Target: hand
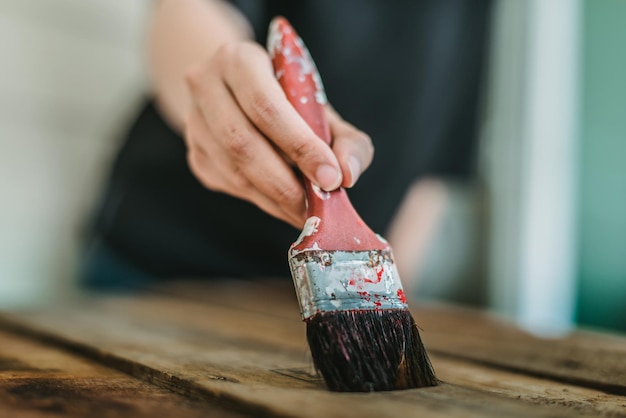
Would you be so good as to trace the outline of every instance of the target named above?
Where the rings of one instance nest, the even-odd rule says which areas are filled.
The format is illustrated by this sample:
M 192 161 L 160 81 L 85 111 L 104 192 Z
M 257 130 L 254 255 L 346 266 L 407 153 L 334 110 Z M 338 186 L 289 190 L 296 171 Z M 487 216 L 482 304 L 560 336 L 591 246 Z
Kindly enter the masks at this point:
M 331 191 L 341 186 L 352 187 L 360 175 L 370 165 L 373 155 L 373 147 L 369 137 L 345 121 L 328 105 L 327 110 L 333 141 L 332 149 L 317 137 L 288 101 L 274 75 L 270 58 L 263 48 L 253 42 L 239 42 L 222 46 L 204 65 L 190 73 L 186 79 L 193 101 L 193 107 L 185 122 L 184 134 L 188 149 L 188 161 L 192 172 L 208 189 L 226 193 L 253 203 L 266 212 L 299 228 L 303 226 L 305 218 L 304 190 L 291 165 L 295 166 L 315 184 L 324 190 Z

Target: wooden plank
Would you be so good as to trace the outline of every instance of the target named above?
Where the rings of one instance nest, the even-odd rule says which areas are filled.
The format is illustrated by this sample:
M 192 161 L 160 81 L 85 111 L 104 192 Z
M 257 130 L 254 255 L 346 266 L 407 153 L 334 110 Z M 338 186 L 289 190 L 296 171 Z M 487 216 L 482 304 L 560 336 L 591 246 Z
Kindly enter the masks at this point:
M 626 337 L 579 330 L 566 337 L 555 339 L 544 339 L 536 337 L 514 326 L 511 322 L 480 310 L 442 304 L 431 304 L 412 306 L 412 312 L 422 330 L 421 334 L 430 352 L 536 376 L 593 388 L 614 394 L 626 395 Z M 165 284 L 159 287 L 157 291 L 201 302 L 206 302 L 289 318 L 293 318 L 297 303 L 293 288 L 288 281 L 273 280 L 252 282 L 239 281 L 231 287 L 223 282 L 215 284 L 198 281 L 190 281 Z M 263 303 L 263 299 L 273 296 L 274 304 Z
M 468 387 L 514 399 L 539 405 L 560 405 L 565 406 L 581 413 L 599 417 L 603 416 L 620 417 L 626 416 L 626 397 L 608 394 L 599 390 L 565 384 L 522 374 L 482 366 L 433 354 L 432 360 L 440 379 L 453 384 Z
M 89 302 L 88 308 L 80 307 L 54 312 L 23 314 L 16 320 L 4 319 L 5 325 L 14 324 L 23 331 L 25 322 L 38 334 L 137 376 L 185 394 L 212 399 L 217 398 L 245 406 L 251 411 L 272 416 L 448 416 L 598 416 L 602 408 L 587 407 L 583 399 L 572 397 L 573 403 L 565 405 L 550 405 L 549 396 L 538 402 L 529 395 L 522 403 L 512 388 L 498 392 L 465 382 L 454 382 L 454 367 L 448 367 L 449 372 L 443 375 L 447 383 L 435 388 L 375 394 L 336 394 L 325 391 L 319 379 L 313 376 L 303 333 L 303 326 L 297 319 L 297 311 L 288 319 L 269 313 L 254 314 L 250 311 L 159 296 L 144 295 L 136 298 L 111 297 Z M 530 383 L 549 389 L 552 382 L 543 386 L 539 378 Z M 270 307 L 281 301 L 263 298 Z M 437 358 L 438 365 L 450 361 Z M 604 410 L 617 411 L 609 405 Z
M 578 331 L 566 337 L 555 339 L 542 339 L 516 328 L 509 322 L 474 310 L 431 305 L 427 308 L 414 310 L 420 325 L 427 331 L 427 343 L 432 351 L 452 357 L 523 373 L 596 389 L 615 395 L 626 395 L 626 338 L 614 337 L 603 337 L 582 331 Z
M 120 372 L 77 357 L 26 338 L 0 331 L 0 416 L 13 418 L 61 416 L 66 417 L 174 417 L 218 417 L 235 418 L 245 416 L 196 400 L 190 400 L 128 376 Z

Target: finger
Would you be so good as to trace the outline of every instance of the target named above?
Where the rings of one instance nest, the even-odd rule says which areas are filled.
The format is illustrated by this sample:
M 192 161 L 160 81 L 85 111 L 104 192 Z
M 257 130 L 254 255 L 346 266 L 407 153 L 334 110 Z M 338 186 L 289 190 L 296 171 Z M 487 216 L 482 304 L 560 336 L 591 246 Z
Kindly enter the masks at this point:
M 204 122 L 202 114 L 197 108 L 193 108 L 186 118 L 184 134 L 183 136 L 187 147 L 187 160 L 190 170 L 199 181 L 207 188 L 214 191 L 226 192 L 226 183 L 223 181 L 216 165 L 209 163 L 209 155 L 213 155 L 214 151 L 210 149 L 212 141 L 210 140 L 211 134 Z
M 189 163 L 200 182 L 204 184 L 209 189 L 220 192 L 226 192 L 228 189 L 230 195 L 249 202 L 255 205 L 265 212 L 276 218 L 284 221 L 299 229 L 303 227 L 304 221 L 304 217 L 296 218 L 290 214 L 285 212 L 272 200 L 253 187 L 251 183 L 241 174 L 237 175 L 224 175 L 224 173 L 233 173 L 233 167 L 227 167 L 222 159 L 213 159 L 203 150 L 199 147 L 195 146 L 188 150 L 188 157 Z
M 249 201 L 254 204 L 262 210 L 274 217 L 288 223 L 298 229 L 302 229 L 304 225 L 304 216 L 300 217 L 295 217 L 291 214 L 286 212 L 272 200 L 256 189 L 252 189 L 250 193 L 245 197 L 241 198 Z
M 333 139 L 333 144 L 332 148 L 340 164 L 343 174 L 343 179 L 342 186 L 348 188 L 354 186 L 359 177 L 371 163 L 374 155 L 374 148 L 371 140 L 369 136 L 344 120 L 329 106 L 326 108 Z
M 224 79 L 239 105 L 255 126 L 293 160 L 303 174 L 324 190 L 333 190 L 339 187 L 342 181 L 342 173 L 338 161 L 330 148 L 313 131 L 289 102 L 275 77 L 270 59 L 266 52 L 257 45 L 251 45 L 244 52 L 240 49 L 230 52 L 235 55 L 224 73 Z
M 202 95 L 196 99 L 204 120 L 202 122 L 208 132 L 207 136 L 217 139 L 216 143 L 222 148 L 216 151 L 225 157 L 218 159 L 217 164 L 229 164 L 228 168 L 220 165 L 224 174 L 233 176 L 238 173 L 242 174 L 258 191 L 266 196 L 293 220 L 303 221 L 305 210 L 304 190 L 293 170 L 268 141 L 252 124 L 244 115 L 224 84 L 216 84 L 212 90 L 211 95 Z
M 193 172 L 206 187 L 212 190 L 227 193 L 239 197 L 245 196 L 253 186 L 234 164 L 230 158 L 215 140 L 200 111 L 195 107 L 188 119 L 185 135 L 187 140 L 189 164 Z

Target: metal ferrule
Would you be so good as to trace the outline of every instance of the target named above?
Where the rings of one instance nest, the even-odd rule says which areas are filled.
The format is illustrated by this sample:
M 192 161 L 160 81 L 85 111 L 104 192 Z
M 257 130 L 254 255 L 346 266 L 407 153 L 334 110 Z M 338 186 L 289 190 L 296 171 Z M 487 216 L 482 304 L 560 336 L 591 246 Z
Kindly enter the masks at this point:
M 404 309 L 408 307 L 396 267 L 391 254 L 390 250 L 354 251 L 337 251 L 311 250 L 290 255 L 289 262 L 294 283 L 299 301 L 303 320 L 322 312 L 352 310 Z

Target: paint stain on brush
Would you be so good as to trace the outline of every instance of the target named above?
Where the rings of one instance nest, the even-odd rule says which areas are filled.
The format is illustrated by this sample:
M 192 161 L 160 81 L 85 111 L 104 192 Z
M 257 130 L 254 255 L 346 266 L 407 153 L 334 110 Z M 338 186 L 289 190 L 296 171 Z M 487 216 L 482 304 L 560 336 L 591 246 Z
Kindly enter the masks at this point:
M 402 290 L 404 289 L 398 289 L 397 294 L 399 300 L 403 303 L 407 303 L 407 299 L 404 291 Z

